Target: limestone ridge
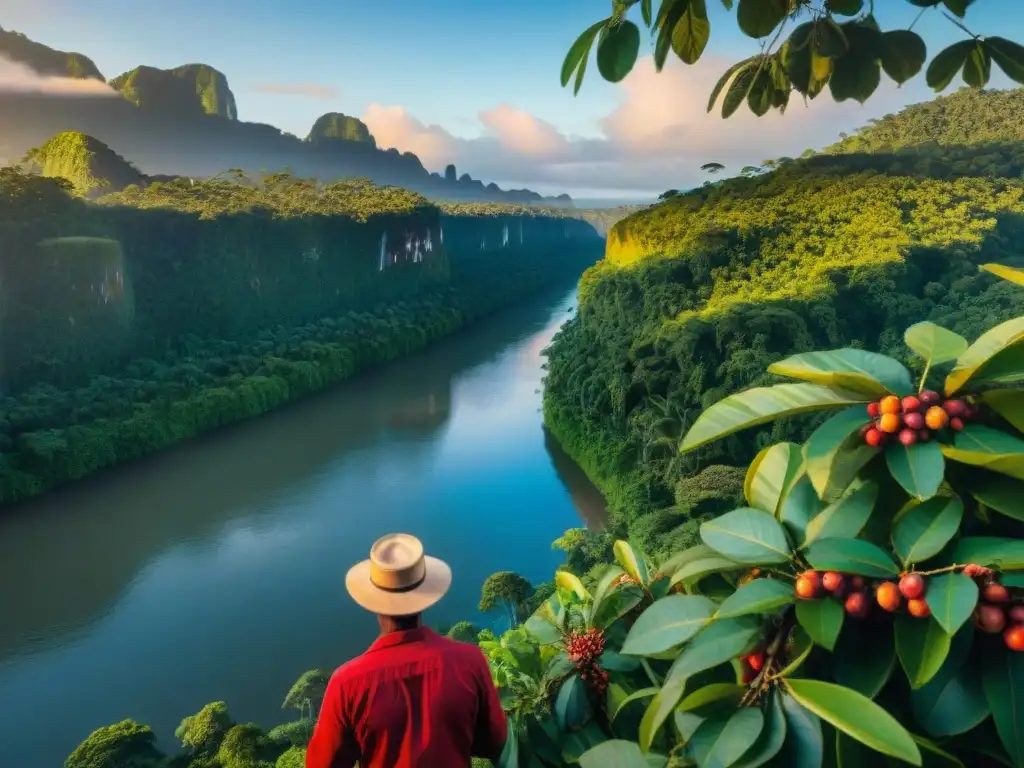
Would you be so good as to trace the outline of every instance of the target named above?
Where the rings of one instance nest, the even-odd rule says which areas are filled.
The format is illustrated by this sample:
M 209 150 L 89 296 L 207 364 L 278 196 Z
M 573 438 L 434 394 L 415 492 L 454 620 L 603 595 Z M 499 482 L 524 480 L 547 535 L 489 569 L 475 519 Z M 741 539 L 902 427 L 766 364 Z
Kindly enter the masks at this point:
M 77 132 L 64 132 L 54 136 L 38 148 L 31 150 L 26 158 L 29 162 L 30 169 L 48 177 L 63 177 L 72 183 L 76 194 L 92 198 L 124 189 L 128 185 L 145 183 L 145 177 L 127 161 L 96 138 Z
M 314 123 L 306 139 L 309 143 L 326 140 L 340 140 L 364 143 L 376 148 L 376 143 L 367 126 L 359 119 L 336 112 L 332 112 L 320 116 Z
M 105 80 L 93 61 L 81 53 L 59 51 L 31 40 L 21 33 L 5 30 L 0 26 L 0 56 L 26 65 L 40 74 L 54 76 L 61 76 L 84 79 L 89 78 Z
M 141 66 L 112 79 L 109 84 L 122 94 L 126 99 L 140 108 L 184 114 L 206 114 L 237 121 L 237 109 L 234 96 L 223 73 L 205 64 L 187 64 L 173 69 L 165 70 L 147 66 Z

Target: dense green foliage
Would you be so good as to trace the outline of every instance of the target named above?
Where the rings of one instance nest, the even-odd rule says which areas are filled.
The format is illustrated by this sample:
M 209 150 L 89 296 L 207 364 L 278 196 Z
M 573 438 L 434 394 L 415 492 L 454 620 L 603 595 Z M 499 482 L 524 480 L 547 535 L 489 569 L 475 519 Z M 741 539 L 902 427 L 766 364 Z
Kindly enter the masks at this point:
M 177 115 L 210 115 L 236 121 L 238 116 L 234 96 L 223 73 L 206 64 L 188 64 L 171 69 L 165 70 L 147 66 L 141 66 L 113 78 L 109 83 L 131 103 L 150 110 Z
M 56 50 L 31 40 L 21 33 L 0 28 L 0 54 L 10 60 L 24 64 L 42 74 L 62 77 L 105 79 L 92 60 L 83 54 Z
M 367 126 L 357 118 L 334 112 L 321 115 L 314 123 L 306 139 L 308 141 L 318 141 L 326 139 L 332 139 L 364 143 L 374 147 L 376 143 Z
M 862 103 L 876 93 L 883 73 L 900 86 L 917 75 L 929 59 L 926 42 L 913 29 L 882 30 L 874 16 L 875 3 L 862 0 L 738 0 L 736 4 L 737 24 L 742 34 L 762 41 L 760 52 L 729 67 L 713 89 L 707 106 L 709 113 L 721 99 L 723 118 L 731 116 L 745 103 L 757 117 L 776 109 L 784 113 L 794 92 L 806 99 L 814 99 L 827 88 L 836 102 L 852 99 Z M 562 87 L 574 79 L 574 91 L 578 94 L 595 41 L 597 70 L 606 81 L 619 82 L 629 74 L 638 59 L 641 41 L 640 27 L 626 17 L 638 5 L 642 22 L 655 38 L 654 63 L 660 72 L 671 51 L 688 66 L 699 61 L 712 35 L 706 0 L 663 0 L 656 6 L 653 0 L 613 0 L 611 15 L 586 29 L 571 46 L 561 68 Z M 972 88 L 983 88 L 990 80 L 993 63 L 1017 83 L 1024 83 L 1024 46 L 1001 37 L 975 35 L 969 28 L 968 10 L 974 0 L 905 0 L 909 5 L 921 8 L 918 17 L 930 8 L 941 12 L 968 37 L 935 54 L 926 70 L 926 82 L 935 91 L 945 90 L 958 74 Z M 727 11 L 733 10 L 734 0 L 721 0 Z M 719 163 L 705 164 L 708 171 Z
M 975 269 L 983 261 L 1017 263 L 1024 248 L 1024 184 L 1020 180 L 1020 143 L 974 147 L 914 146 L 896 154 L 825 155 L 784 163 L 772 171 L 681 194 L 620 222 L 610 231 L 606 259 L 583 275 L 581 310 L 560 332 L 550 347 L 545 400 L 546 424 L 609 497 L 613 514 L 643 538 L 640 544 L 654 555 L 692 540 L 695 530 L 687 510 L 693 474 L 714 464 L 742 467 L 767 443 L 804 436 L 810 417 L 762 427 L 752 434 L 728 439 L 681 457 L 673 449 L 700 411 L 726 394 L 774 379 L 765 368 L 785 355 L 822 347 L 859 346 L 907 357 L 901 329 L 922 318 L 940 323 L 973 340 L 991 323 L 1024 312 L 1023 296 Z M 987 105 L 996 112 L 1024 106 L 1021 92 L 976 94 L 966 91 L 943 100 L 945 113 L 961 112 L 958 102 Z M 708 498 L 735 499 L 736 484 L 707 483 Z M 906 120 L 917 120 L 922 107 L 912 107 Z
M 93 196 L 114 190 L 121 190 L 131 185 L 139 185 L 143 180 L 142 175 L 127 161 L 97 139 L 78 132 L 63 132 L 53 137 L 38 148 L 31 150 L 26 158 L 39 173 L 46 177 L 63 178 L 72 183 L 76 194 L 83 196 Z

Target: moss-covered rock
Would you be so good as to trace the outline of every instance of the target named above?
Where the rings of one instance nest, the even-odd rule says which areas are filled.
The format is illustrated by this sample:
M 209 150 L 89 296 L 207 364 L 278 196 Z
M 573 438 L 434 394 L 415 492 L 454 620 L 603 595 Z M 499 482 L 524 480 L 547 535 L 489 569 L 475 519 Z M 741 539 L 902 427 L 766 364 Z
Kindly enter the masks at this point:
M 105 79 L 91 59 L 81 53 L 59 51 L 29 39 L 22 33 L 5 30 L 0 26 L 0 55 L 17 62 L 23 63 L 41 74 L 77 78 L 93 78 L 101 80 Z
M 31 151 L 28 156 L 38 172 L 45 176 L 65 178 L 73 184 L 76 193 L 82 196 L 93 197 L 112 192 L 117 192 L 132 184 L 139 184 L 144 181 L 143 175 L 127 161 L 97 139 L 79 132 L 68 132 L 58 133 L 38 148 Z
M 326 139 L 332 139 L 363 143 L 376 147 L 376 143 L 367 126 L 360 119 L 335 112 L 322 115 L 316 120 L 307 137 L 307 141 L 314 142 Z
M 111 80 L 110 85 L 120 92 L 129 101 L 144 109 L 173 112 L 176 116 L 202 114 L 212 115 L 231 120 L 238 119 L 236 102 L 225 75 L 214 68 L 204 64 L 188 64 L 173 69 L 165 70 L 147 66 L 140 66 Z

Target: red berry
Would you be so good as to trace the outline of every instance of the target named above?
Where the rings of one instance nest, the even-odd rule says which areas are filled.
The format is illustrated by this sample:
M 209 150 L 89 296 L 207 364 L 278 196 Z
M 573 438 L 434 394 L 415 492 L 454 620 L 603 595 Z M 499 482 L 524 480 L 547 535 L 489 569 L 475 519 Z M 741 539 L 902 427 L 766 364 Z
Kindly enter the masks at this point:
M 839 591 L 843 588 L 845 579 L 843 575 L 840 573 L 830 571 L 823 574 L 822 579 L 822 585 L 827 591 L 835 593 Z
M 795 591 L 798 596 L 805 599 L 811 599 L 816 598 L 819 594 L 821 586 L 821 578 L 817 571 L 810 570 L 803 573 L 795 582 Z
M 959 417 L 954 417 L 950 419 L 949 424 L 950 428 L 955 431 L 962 431 L 965 427 L 963 420 Z
M 889 612 L 894 612 L 898 610 L 902 602 L 902 598 L 898 587 L 895 582 L 886 581 L 879 585 L 876 591 L 876 600 L 883 609 Z
M 759 671 L 762 669 L 765 659 L 765 653 L 760 651 L 747 657 L 747 662 L 754 671 Z
M 873 427 L 870 427 L 864 435 L 865 442 L 872 447 L 878 447 L 885 441 L 885 434 Z
M 901 403 L 902 411 L 906 414 L 917 411 L 921 407 L 922 403 L 916 396 L 911 395 L 903 398 Z
M 925 600 L 920 598 L 908 600 L 907 605 L 908 613 L 917 618 L 928 618 L 931 614 L 930 608 Z
M 854 592 L 847 597 L 844 605 L 846 612 L 852 616 L 859 618 L 866 616 L 870 608 L 870 603 L 865 593 L 861 592 Z
M 942 399 L 939 393 L 931 390 L 927 390 L 920 393 L 919 398 L 920 402 L 924 405 L 931 405 L 937 403 Z
M 915 573 L 903 575 L 899 583 L 899 589 L 903 596 L 909 600 L 913 600 L 922 597 L 925 591 L 925 583 L 923 577 Z
M 872 402 L 867 405 L 867 412 L 870 418 L 875 419 L 880 415 L 880 406 L 878 402 Z
M 984 588 L 982 599 L 989 603 L 1008 603 L 1010 599 L 1009 591 L 1003 585 L 996 583 L 991 583 Z
M 917 432 L 911 429 L 904 429 L 899 434 L 899 440 L 902 445 L 906 446 L 910 446 L 916 443 L 918 439 Z
M 1024 605 L 1015 605 L 1009 610 L 1008 615 L 1011 622 L 1015 624 L 1024 624 Z
M 1014 651 L 1024 651 L 1024 626 L 1019 625 L 1008 628 L 1004 633 L 1004 641 L 1007 647 Z
M 950 417 L 962 416 L 967 410 L 967 406 L 962 400 L 956 399 L 948 400 L 942 404 L 942 407 Z
M 918 412 L 913 412 L 904 415 L 904 422 L 907 427 L 916 430 L 924 429 L 925 423 L 925 419 L 924 415 Z
M 1006 614 L 1002 608 L 994 605 L 981 605 L 978 609 L 977 625 L 985 632 L 996 633 L 1003 631 L 1006 625 Z

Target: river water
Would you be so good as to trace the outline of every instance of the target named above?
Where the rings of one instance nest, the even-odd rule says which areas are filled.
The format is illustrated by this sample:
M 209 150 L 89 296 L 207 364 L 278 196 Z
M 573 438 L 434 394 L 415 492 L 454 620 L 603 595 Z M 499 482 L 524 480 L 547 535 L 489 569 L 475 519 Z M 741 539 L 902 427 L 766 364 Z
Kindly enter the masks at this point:
M 235 720 L 269 727 L 295 717 L 279 708 L 291 683 L 307 668 L 334 668 L 374 640 L 376 623 L 347 597 L 344 574 L 379 535 L 400 530 L 420 536 L 428 552 L 451 563 L 455 582 L 448 596 L 425 616 L 433 626 L 469 618 L 487 627 L 495 619 L 477 614 L 480 585 L 491 572 L 513 569 L 535 582 L 546 580 L 563 557 L 549 546 L 569 526 L 600 525 L 606 512 L 600 494 L 541 428 L 541 351 L 575 306 L 575 288 L 568 286 L 497 316 L 410 357 L 314 398 L 80 483 L 0 516 L 0 765 L 4 768 L 57 768 L 76 744 L 97 727 L 129 718 L 154 726 L 164 750 L 175 750 L 173 731 L 180 719 L 214 700 L 226 700 Z

